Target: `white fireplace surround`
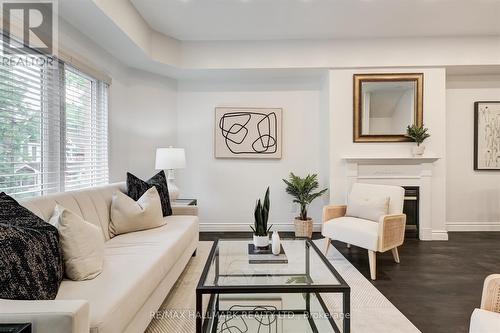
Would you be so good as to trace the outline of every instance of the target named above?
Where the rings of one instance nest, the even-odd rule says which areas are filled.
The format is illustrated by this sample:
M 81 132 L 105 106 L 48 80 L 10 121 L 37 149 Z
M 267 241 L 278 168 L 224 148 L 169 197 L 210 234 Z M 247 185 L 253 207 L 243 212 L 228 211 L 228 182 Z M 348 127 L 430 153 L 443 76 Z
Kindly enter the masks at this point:
M 347 185 L 346 187 L 349 191 L 353 183 L 357 182 L 379 184 L 406 186 L 418 186 L 420 195 L 419 216 L 419 238 L 422 240 L 447 240 L 447 232 L 444 230 L 435 230 L 433 227 L 433 215 L 432 211 L 433 197 L 433 171 L 434 167 L 433 163 L 440 158 L 436 156 L 415 157 L 407 156 L 378 157 L 364 156 L 346 156 L 342 158 L 346 163 L 347 170 Z

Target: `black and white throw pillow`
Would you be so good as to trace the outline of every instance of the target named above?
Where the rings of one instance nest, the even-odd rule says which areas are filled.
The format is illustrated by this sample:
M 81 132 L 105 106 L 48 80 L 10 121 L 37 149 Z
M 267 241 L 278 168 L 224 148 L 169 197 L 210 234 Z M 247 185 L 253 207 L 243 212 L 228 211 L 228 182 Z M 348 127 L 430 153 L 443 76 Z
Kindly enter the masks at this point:
M 131 173 L 127 173 L 127 195 L 136 201 L 150 188 L 154 186 L 157 188 L 160 198 L 162 206 L 162 210 L 163 216 L 168 216 L 172 215 L 172 211 L 168 189 L 166 177 L 164 171 L 162 170 L 148 180 L 144 181 L 140 179 Z
M 62 252 L 59 243 L 58 229 L 47 223 L 21 205 L 13 198 L 2 192 L 0 196 L 0 298 L 6 299 L 29 300 L 48 300 L 56 297 L 64 272 Z

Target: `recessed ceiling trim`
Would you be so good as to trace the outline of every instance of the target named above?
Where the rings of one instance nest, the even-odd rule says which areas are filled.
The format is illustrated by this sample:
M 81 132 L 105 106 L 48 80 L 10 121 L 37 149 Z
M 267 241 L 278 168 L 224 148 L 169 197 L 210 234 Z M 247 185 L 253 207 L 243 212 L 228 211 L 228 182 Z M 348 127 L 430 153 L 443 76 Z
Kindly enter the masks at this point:
M 193 75 L 194 71 L 276 69 L 292 70 L 296 69 L 412 67 L 483 66 L 500 66 L 500 36 L 465 37 L 337 39 L 250 41 L 180 41 L 152 29 L 143 17 L 129 1 L 115 0 L 82 0 L 80 9 L 84 8 L 86 16 L 79 19 L 79 8 L 71 5 L 63 6 L 60 14 L 107 51 L 128 66 L 161 74 L 176 77 L 184 75 Z M 94 20 L 90 26 L 87 18 L 92 14 Z M 95 33 L 100 30 L 104 33 Z

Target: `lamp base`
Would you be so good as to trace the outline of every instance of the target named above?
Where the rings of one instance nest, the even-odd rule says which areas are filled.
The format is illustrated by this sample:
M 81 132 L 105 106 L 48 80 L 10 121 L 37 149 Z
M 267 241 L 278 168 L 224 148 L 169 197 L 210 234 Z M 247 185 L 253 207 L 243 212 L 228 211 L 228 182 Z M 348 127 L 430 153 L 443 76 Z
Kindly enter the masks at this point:
M 171 179 L 168 179 L 167 182 L 169 194 L 170 200 L 172 201 L 176 200 L 179 196 L 179 189 Z

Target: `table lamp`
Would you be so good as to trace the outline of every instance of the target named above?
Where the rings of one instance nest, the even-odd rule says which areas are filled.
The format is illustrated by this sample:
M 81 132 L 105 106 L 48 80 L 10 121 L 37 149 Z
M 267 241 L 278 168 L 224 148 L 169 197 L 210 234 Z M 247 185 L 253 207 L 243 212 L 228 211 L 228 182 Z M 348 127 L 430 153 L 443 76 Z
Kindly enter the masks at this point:
M 168 170 L 167 179 L 168 188 L 169 194 L 171 200 L 176 200 L 179 195 L 179 191 L 178 187 L 174 183 L 175 178 L 174 171 L 176 169 L 181 169 L 185 168 L 186 163 L 185 154 L 185 150 L 182 148 L 176 148 L 171 147 L 167 148 L 157 148 L 156 152 L 156 156 L 155 169 L 160 170 Z

